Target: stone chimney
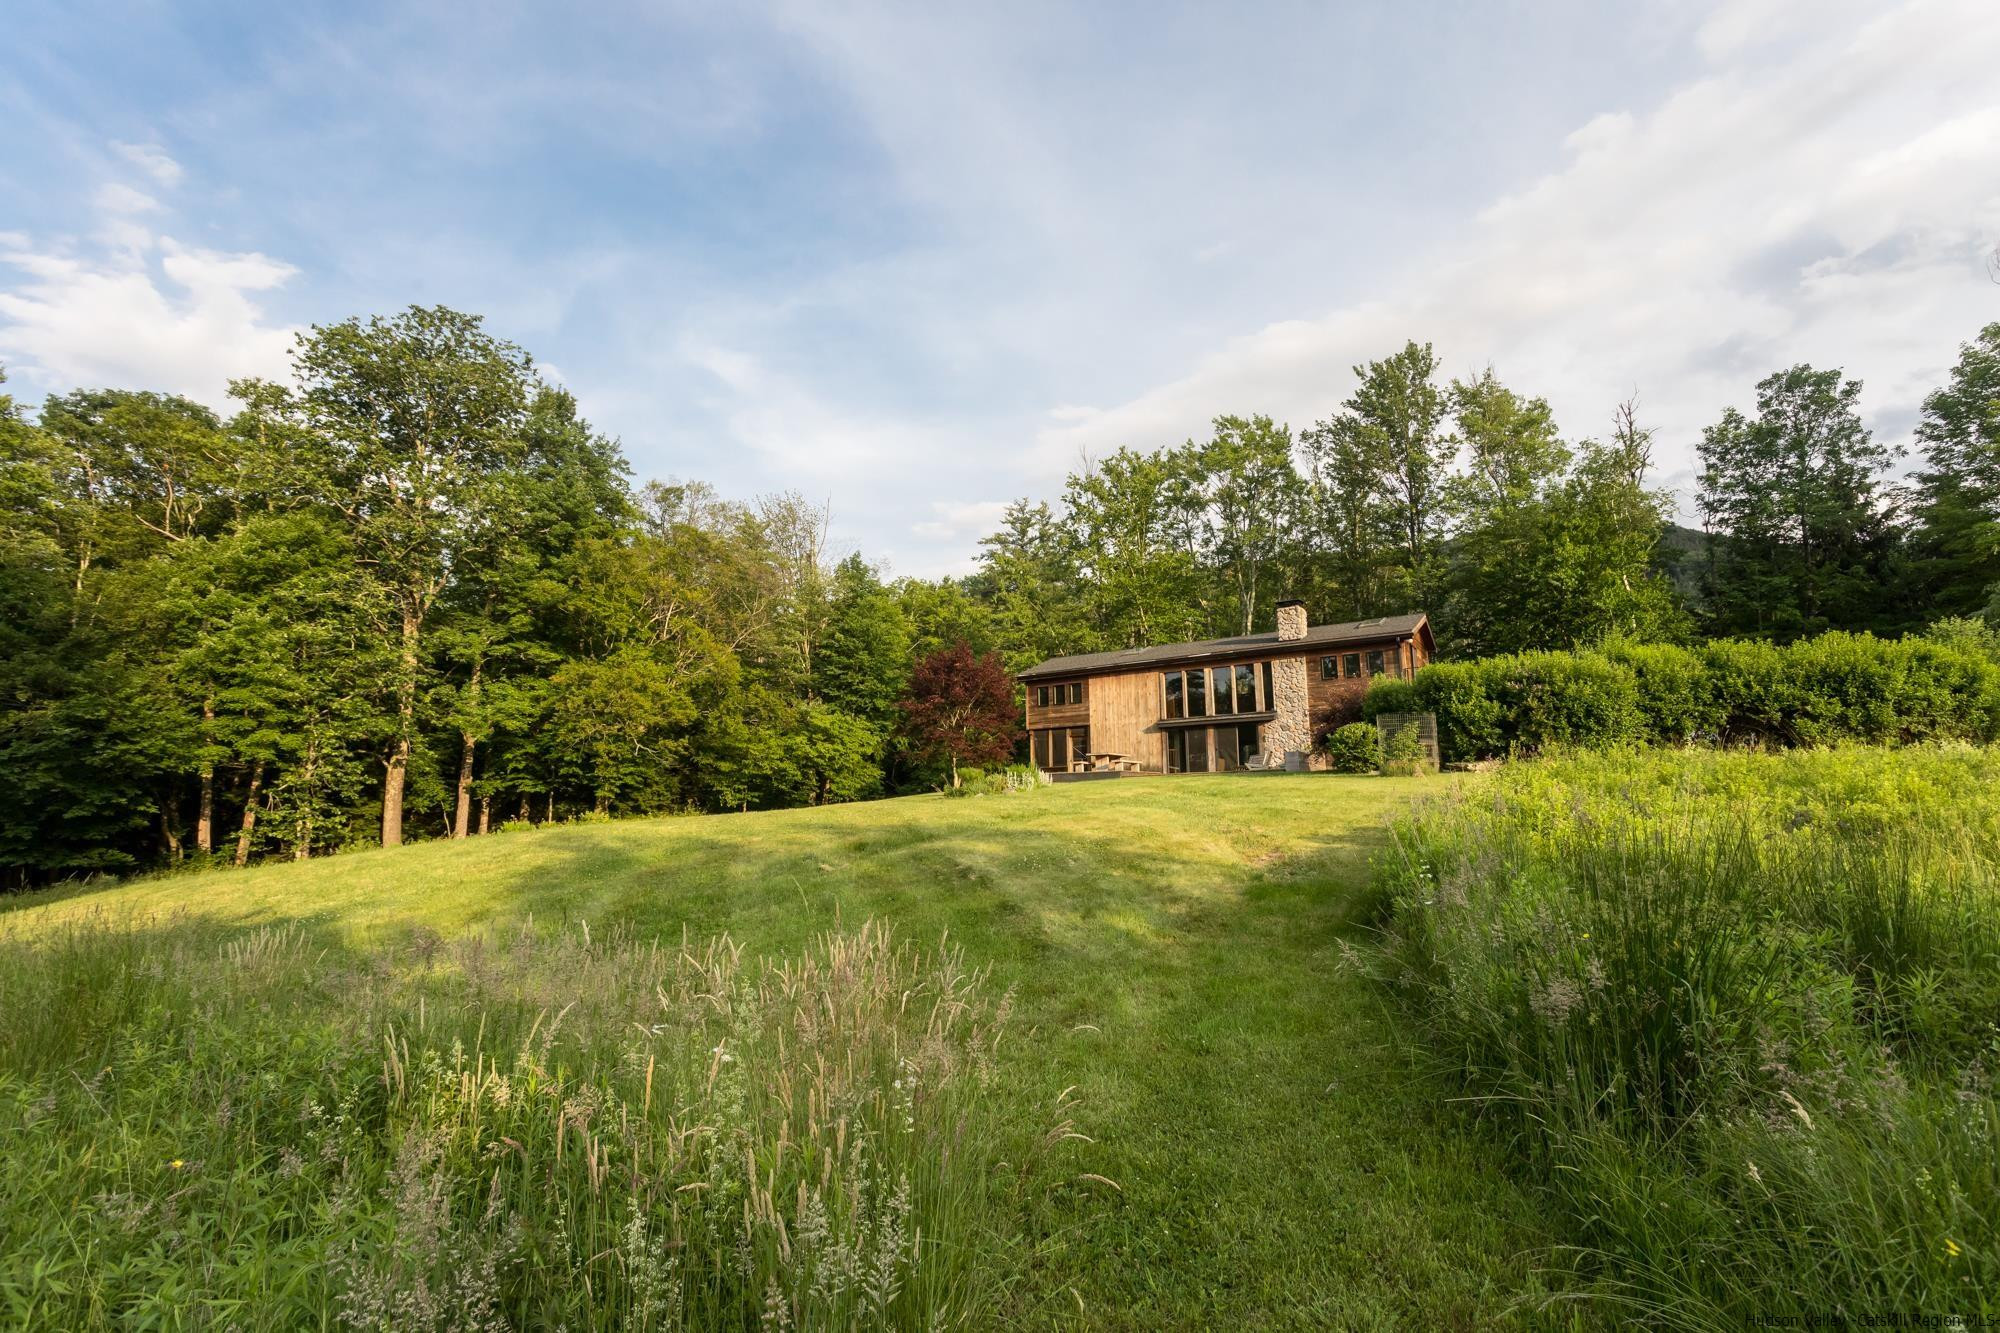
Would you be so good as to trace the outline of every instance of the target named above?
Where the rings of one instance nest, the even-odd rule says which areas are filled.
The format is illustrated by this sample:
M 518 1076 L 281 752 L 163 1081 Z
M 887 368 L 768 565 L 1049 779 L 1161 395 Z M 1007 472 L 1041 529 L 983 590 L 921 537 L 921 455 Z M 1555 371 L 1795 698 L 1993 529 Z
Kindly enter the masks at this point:
M 1278 602 L 1276 608 L 1276 623 L 1277 635 L 1280 641 L 1291 641 L 1305 638 L 1308 628 L 1308 620 L 1305 605 L 1301 600 L 1289 599 Z
M 1306 659 L 1302 652 L 1275 657 L 1272 663 L 1273 719 L 1263 726 L 1262 737 L 1266 760 L 1282 758 L 1284 768 L 1297 772 L 1307 767 L 1312 746 Z M 1281 643 L 1305 639 L 1309 626 L 1304 602 L 1292 598 L 1278 602 L 1276 610 L 1277 637 Z

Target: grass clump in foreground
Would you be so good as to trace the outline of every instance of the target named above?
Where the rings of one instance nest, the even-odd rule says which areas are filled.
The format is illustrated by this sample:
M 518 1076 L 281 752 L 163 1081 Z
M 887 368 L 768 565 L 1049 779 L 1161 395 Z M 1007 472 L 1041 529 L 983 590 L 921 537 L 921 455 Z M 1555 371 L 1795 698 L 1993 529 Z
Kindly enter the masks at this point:
M 471 933 L 448 944 L 421 930 L 400 951 L 344 954 L 291 925 L 238 933 L 190 923 L 155 932 L 81 921 L 36 944 L 0 940 L 0 1197 L 0 1252 L 11 1256 L 0 1319 L 11 1326 L 72 1328 L 214 1322 L 241 1327 L 459 1328 L 936 1327 L 991 1299 L 978 1256 L 997 1242 L 977 1230 L 992 1193 L 1018 1189 L 1036 1163 L 993 1159 L 999 1142 L 1054 1148 L 1066 1132 L 1003 1134 L 985 1092 L 1010 1005 L 952 949 L 918 952 L 875 925 L 823 937 L 792 959 L 752 964 L 724 937 L 674 947 L 524 931 Z
M 1384 861 L 1379 888 L 1389 895 L 1381 972 L 1417 1009 L 1433 1052 L 1503 1127 L 1579 1224 L 1595 1296 L 1659 1326 L 1726 1327 L 1756 1315 L 1968 1315 L 2000 1314 L 2000 1028 L 2000 756 L 1989 750 L 1920 748 L 1759 754 L 1686 751 L 1612 754 L 1519 765 L 1417 810 L 1398 826 L 1398 854 Z

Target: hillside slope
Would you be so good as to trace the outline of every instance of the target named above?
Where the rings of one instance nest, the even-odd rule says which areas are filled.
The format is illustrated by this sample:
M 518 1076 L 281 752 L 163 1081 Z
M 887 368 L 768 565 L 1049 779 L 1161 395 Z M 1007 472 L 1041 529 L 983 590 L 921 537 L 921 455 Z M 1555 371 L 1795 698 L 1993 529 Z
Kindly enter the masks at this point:
M 873 918 L 922 943 L 947 933 L 1015 999 L 1016 1033 L 1002 1049 L 996 1095 L 1035 1118 L 1064 1105 L 1081 1133 L 1065 1168 L 1116 1184 L 1055 1194 L 990 1253 L 1005 1322 L 1115 1327 L 1483 1325 L 1536 1281 L 1527 1256 L 1552 1240 L 1537 1206 L 1498 1173 L 1412 1070 L 1401 1036 L 1369 985 L 1338 962 L 1386 812 L 1419 785 L 1399 780 L 1273 775 L 1119 781 L 957 801 L 924 797 L 813 810 L 580 825 L 26 900 L 0 916 L 0 942 L 46 939 L 79 922 L 200 920 L 235 928 L 296 921 L 334 950 L 368 950 L 410 967 L 412 939 L 489 928 L 625 928 L 674 941 L 726 932 L 753 953 L 794 954 L 819 932 Z

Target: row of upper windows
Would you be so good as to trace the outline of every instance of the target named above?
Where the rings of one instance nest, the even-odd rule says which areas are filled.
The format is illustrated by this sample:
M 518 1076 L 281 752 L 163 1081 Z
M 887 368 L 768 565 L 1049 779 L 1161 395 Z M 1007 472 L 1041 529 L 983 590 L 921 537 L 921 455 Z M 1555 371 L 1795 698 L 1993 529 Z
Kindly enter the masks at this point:
M 1063 684 L 1035 686 L 1035 702 L 1037 707 L 1044 708 L 1066 704 L 1081 704 L 1084 700 L 1084 684 L 1080 682 L 1071 682 Z
M 1269 661 L 1163 673 L 1167 719 L 1219 716 L 1271 710 L 1272 665 Z M 1368 678 L 1385 674 L 1399 677 L 1403 674 L 1399 650 L 1372 650 L 1367 652 L 1323 656 L 1318 660 L 1322 680 L 1362 679 L 1364 663 Z M 1085 697 L 1084 681 L 1034 686 L 1033 695 L 1037 708 L 1083 704 Z M 1256 688 L 1261 678 L 1261 694 Z
M 1350 653 L 1320 657 L 1320 672 L 1322 680 L 1357 679 L 1362 677 L 1365 655 L 1366 675 L 1372 677 L 1385 674 L 1398 677 L 1403 674 L 1398 650 L 1374 650 L 1364 653 Z
M 1242 663 L 1205 669 L 1163 672 L 1164 716 L 1168 719 L 1215 717 L 1269 711 L 1272 707 L 1272 665 L 1268 663 Z

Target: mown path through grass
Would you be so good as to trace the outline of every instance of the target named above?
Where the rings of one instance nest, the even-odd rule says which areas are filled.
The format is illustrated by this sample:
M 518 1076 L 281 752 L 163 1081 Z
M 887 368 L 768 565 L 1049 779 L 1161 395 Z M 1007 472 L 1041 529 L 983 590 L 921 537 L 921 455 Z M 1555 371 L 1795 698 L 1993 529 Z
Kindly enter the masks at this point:
M 1054 1184 L 1022 1217 L 996 1218 L 992 1262 L 1005 1268 L 1005 1324 L 1116 1327 L 1487 1327 L 1533 1289 L 1536 1254 L 1552 1242 L 1544 1216 L 1413 1069 L 1398 1026 L 1370 982 L 1341 970 L 1339 941 L 1361 936 L 1355 909 L 1386 810 L 1416 788 L 1398 780 L 1276 776 L 1122 781 L 960 801 L 920 798 L 820 810 L 570 827 L 223 875 L 148 882 L 0 915 L 0 929 L 35 930 L 42 921 L 85 911 L 192 912 L 246 923 L 303 918 L 352 942 L 396 943 L 420 925 L 448 934 L 496 922 L 629 924 L 642 934 L 729 933 L 754 951 L 791 952 L 817 931 L 874 916 L 921 941 L 947 932 L 1016 993 L 1018 1022 L 997 1094 L 1016 1103 L 1025 1125 L 1053 1122 L 1059 1095 L 1073 1087 L 1070 1117 L 1094 1142 L 1070 1145 L 1071 1182 Z

